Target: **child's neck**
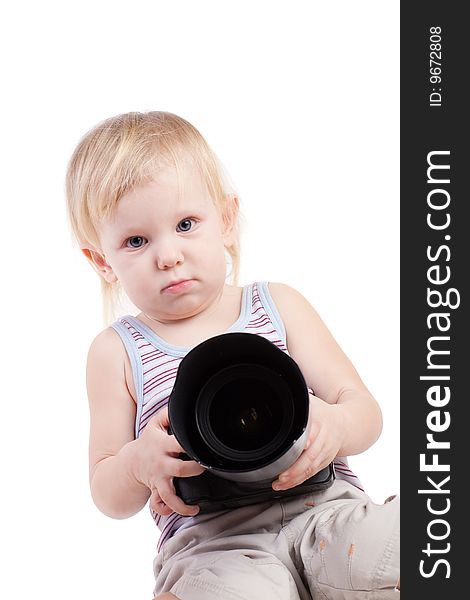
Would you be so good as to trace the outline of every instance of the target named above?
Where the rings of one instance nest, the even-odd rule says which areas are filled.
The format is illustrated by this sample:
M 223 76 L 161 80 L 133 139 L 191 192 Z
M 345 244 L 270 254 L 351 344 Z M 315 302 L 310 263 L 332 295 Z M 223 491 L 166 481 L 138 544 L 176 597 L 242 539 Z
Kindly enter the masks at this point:
M 159 322 L 142 313 L 137 316 L 160 337 L 168 343 L 177 346 L 192 347 L 211 337 L 224 333 L 236 322 L 240 315 L 242 299 L 242 292 L 243 288 L 229 285 L 225 285 L 221 294 L 216 302 L 207 310 L 188 318 L 167 322 Z

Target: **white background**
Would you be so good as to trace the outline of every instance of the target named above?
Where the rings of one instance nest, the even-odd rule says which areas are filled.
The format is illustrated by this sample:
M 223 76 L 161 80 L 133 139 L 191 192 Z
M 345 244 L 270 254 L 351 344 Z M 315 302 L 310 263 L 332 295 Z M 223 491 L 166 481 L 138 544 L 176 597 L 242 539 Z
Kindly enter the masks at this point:
M 1 536 L 3 551 L 0 596 L 7 598 L 150 600 L 153 583 L 151 563 L 158 534 L 146 510 L 127 521 L 114 521 L 100 514 L 89 497 L 87 474 L 88 409 L 83 378 L 88 345 L 102 327 L 98 279 L 71 242 L 65 216 L 63 182 L 67 161 L 79 137 L 100 120 L 128 110 L 170 110 L 190 120 L 205 136 L 228 169 L 240 193 L 244 217 L 241 284 L 260 279 L 285 282 L 299 289 L 315 306 L 382 406 L 385 424 L 381 439 L 368 451 L 350 461 L 376 503 L 399 491 L 399 306 L 398 3 L 366 1 L 180 1 L 82 2 L 18 2 L 2 16 L 1 52 L 4 64 L 2 80 L 2 281 L 1 304 L 3 355 Z

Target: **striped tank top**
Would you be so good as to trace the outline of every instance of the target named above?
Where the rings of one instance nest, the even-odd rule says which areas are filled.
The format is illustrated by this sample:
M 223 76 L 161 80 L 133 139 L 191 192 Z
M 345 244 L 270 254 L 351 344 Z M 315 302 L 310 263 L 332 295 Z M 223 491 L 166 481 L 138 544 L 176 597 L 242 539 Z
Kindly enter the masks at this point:
M 171 345 L 158 336 L 155 332 L 134 316 L 127 315 L 112 324 L 113 329 L 119 334 L 129 357 L 136 391 L 137 401 L 135 428 L 135 438 L 139 437 L 149 420 L 168 404 L 169 397 L 173 387 L 180 362 L 192 348 Z M 243 286 L 241 309 L 239 318 L 226 332 L 243 332 L 261 335 L 288 354 L 285 328 L 265 281 Z M 161 533 L 158 541 L 157 550 L 180 529 L 196 524 L 202 515 L 191 517 L 180 515 L 174 512 L 167 516 L 162 516 L 151 509 L 152 516 Z M 350 471 L 346 458 L 337 458 L 334 462 L 337 478 L 346 480 L 362 490 L 359 479 Z

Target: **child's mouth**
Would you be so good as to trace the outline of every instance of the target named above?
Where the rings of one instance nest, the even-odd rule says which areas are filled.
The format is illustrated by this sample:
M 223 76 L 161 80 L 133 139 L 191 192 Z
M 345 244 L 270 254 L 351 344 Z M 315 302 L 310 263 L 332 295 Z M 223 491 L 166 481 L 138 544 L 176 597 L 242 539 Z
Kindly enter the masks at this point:
M 161 293 L 177 294 L 185 291 L 190 288 L 194 284 L 194 280 L 189 279 L 187 280 L 183 280 L 177 281 L 164 288 Z

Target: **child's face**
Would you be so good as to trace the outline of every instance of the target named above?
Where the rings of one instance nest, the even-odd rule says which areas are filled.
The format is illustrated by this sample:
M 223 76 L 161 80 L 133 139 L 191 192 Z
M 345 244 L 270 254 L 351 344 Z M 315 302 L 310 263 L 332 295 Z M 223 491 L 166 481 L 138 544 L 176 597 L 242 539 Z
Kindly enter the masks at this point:
M 102 223 L 99 232 L 106 268 L 99 270 L 104 278 L 111 282 L 119 280 L 130 299 L 138 308 L 148 315 L 164 322 L 186 318 L 202 312 L 214 302 L 223 289 L 226 274 L 225 245 L 229 239 L 230 231 L 223 226 L 221 218 L 197 170 L 188 167 L 184 173 L 179 187 L 175 169 L 169 168 L 159 173 L 156 180 L 136 188 L 122 197 L 112 218 Z

